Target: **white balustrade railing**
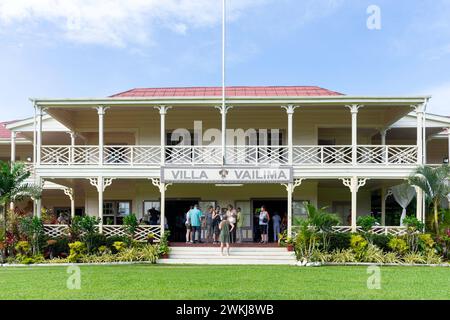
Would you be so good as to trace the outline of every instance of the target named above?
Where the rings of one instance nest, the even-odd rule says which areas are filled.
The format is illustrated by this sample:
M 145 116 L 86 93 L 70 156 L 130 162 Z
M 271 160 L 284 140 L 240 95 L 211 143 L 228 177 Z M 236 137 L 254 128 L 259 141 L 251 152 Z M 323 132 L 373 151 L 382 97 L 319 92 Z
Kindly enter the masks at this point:
M 407 230 L 407 228 L 406 227 L 396 226 L 373 226 L 369 232 L 369 233 L 376 234 L 391 235 L 400 236 L 406 234 Z M 352 232 L 352 227 L 350 226 L 333 226 L 333 231 L 337 233 L 348 233 Z M 364 230 L 359 226 L 358 225 L 357 229 L 358 233 Z
M 166 147 L 165 154 L 165 162 L 168 164 L 193 165 L 218 165 L 222 164 L 222 153 L 221 146 L 185 146 L 178 145 L 176 146 L 170 146 Z
M 238 146 L 226 146 L 226 163 L 230 165 L 285 165 L 289 163 L 289 148 L 285 146 Z M 359 145 L 356 149 L 356 159 L 358 165 L 372 164 L 376 165 L 417 164 L 417 146 L 397 146 Z M 292 150 L 293 165 L 348 165 L 353 163 L 353 148 L 349 146 L 294 146 Z M 105 146 L 103 150 L 103 165 L 143 166 L 147 165 L 158 166 L 161 162 L 161 146 L 123 146 Z M 99 165 L 99 146 L 42 146 L 41 151 L 41 165 Z M 166 146 L 164 153 L 166 164 L 193 165 L 222 165 L 222 146 L 178 146 Z
M 273 164 L 277 165 L 282 164 L 288 164 L 288 156 L 289 150 L 287 146 L 227 146 L 226 151 L 226 163 L 232 165 L 269 165 Z
M 158 225 L 139 225 L 134 235 L 134 240 L 142 242 L 146 242 L 149 234 L 153 234 L 154 238 L 154 242 L 159 242 L 161 238 L 161 227 Z M 69 226 L 60 224 L 44 224 L 44 230 L 45 234 L 50 238 L 56 238 L 66 236 L 68 236 L 69 232 Z M 103 233 L 106 237 L 121 236 L 128 236 L 124 225 L 103 225 Z
M 293 163 L 297 165 L 317 164 L 320 165 L 329 164 L 333 165 L 340 164 L 352 164 L 352 146 L 293 146 Z

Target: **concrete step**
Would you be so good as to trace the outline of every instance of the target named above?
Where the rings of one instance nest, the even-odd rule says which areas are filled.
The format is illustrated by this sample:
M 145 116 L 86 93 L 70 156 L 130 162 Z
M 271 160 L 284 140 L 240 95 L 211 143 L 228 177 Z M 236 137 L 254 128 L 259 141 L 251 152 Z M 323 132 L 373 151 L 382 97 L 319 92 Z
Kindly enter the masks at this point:
M 251 259 L 232 258 L 231 256 L 226 259 L 167 259 L 162 259 L 158 260 L 158 264 L 182 264 L 205 265 L 295 265 L 296 263 L 295 259 L 291 260 L 273 260 L 257 259 L 259 260 Z
M 248 256 L 265 257 L 269 258 L 270 257 L 293 257 L 296 255 L 292 252 L 263 252 L 265 253 L 257 252 L 250 252 L 235 251 L 230 251 L 231 255 L 236 256 Z M 219 250 L 214 251 L 193 251 L 189 252 L 185 251 L 171 251 L 169 256 L 201 256 L 199 257 L 206 256 L 217 256 L 221 254 Z
M 278 247 L 269 248 L 265 247 L 260 248 L 256 247 L 231 247 L 232 252 L 257 252 L 261 253 L 278 252 L 288 252 L 286 248 Z M 192 252 L 196 251 L 196 252 L 200 251 L 205 252 L 216 252 L 220 250 L 220 246 L 210 247 L 203 247 L 192 245 L 194 246 L 180 247 L 170 247 L 170 248 L 172 252 Z
M 232 257 L 234 259 L 258 260 L 290 260 L 295 259 L 295 256 L 288 255 L 278 256 L 272 256 L 250 255 L 238 255 L 231 253 L 230 256 L 222 256 L 220 254 L 214 255 L 198 255 L 194 256 L 192 255 L 188 255 L 170 254 L 169 257 L 171 259 L 218 259 L 222 260 L 225 259 L 229 259 L 229 257 Z
M 221 255 L 219 246 L 212 246 L 208 247 L 191 245 L 193 246 L 180 246 L 172 247 L 168 259 L 160 259 L 157 263 L 166 264 L 187 264 L 210 265 L 244 265 L 248 264 L 253 265 L 295 265 L 296 263 L 295 252 L 288 252 L 286 248 L 276 247 L 232 247 L 230 250 L 230 256 L 223 256 Z

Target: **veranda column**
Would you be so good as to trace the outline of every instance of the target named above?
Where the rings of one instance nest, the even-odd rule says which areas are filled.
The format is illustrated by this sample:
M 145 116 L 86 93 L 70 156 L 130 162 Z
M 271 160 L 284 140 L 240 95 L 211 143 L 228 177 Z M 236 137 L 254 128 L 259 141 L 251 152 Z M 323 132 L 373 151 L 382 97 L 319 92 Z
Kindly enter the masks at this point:
M 282 185 L 286 188 L 287 194 L 287 235 L 288 237 L 292 237 L 292 230 L 293 210 L 293 194 L 295 190 L 296 187 L 300 186 L 302 182 L 305 179 L 295 179 L 293 183 L 284 184 Z
M 152 184 L 158 188 L 160 192 L 161 201 L 160 206 L 160 222 L 161 238 L 164 234 L 165 228 L 165 194 L 167 190 L 167 188 L 173 183 L 167 183 L 161 182 L 161 179 L 157 178 L 151 178 Z
M 381 192 L 381 225 L 384 226 L 386 225 L 386 205 L 387 189 L 384 187 L 382 187 Z
M 286 110 L 288 117 L 288 164 L 291 165 L 293 164 L 293 117 L 295 110 L 299 106 L 289 105 L 287 106 L 281 106 Z
M 168 110 L 172 108 L 173 107 L 168 106 L 160 105 L 162 106 L 154 107 L 159 110 L 160 116 L 160 137 L 161 159 L 161 166 L 164 166 L 165 162 L 165 157 L 166 137 L 166 130 L 165 121 L 166 115 Z
M 350 178 L 342 178 L 343 184 L 349 188 L 351 193 L 351 226 L 352 232 L 356 232 L 357 230 L 357 195 L 360 187 L 364 186 L 366 183 L 368 179 L 366 178 L 359 178 L 356 176 L 354 176 Z
M 16 133 L 17 132 L 13 131 L 11 133 L 11 168 L 12 170 L 12 165 L 13 165 L 16 159 Z M 11 202 L 10 205 L 10 210 L 14 210 L 14 202 Z
M 41 157 L 42 137 L 42 124 L 43 108 L 41 107 L 37 107 L 37 123 L 36 142 L 37 146 L 36 147 L 36 164 L 39 165 L 40 165 L 41 161 Z
M 76 138 L 77 134 L 75 132 L 71 131 L 72 132 L 69 132 L 71 144 L 70 153 L 69 158 L 70 156 L 70 161 L 69 159 L 70 164 L 74 164 L 75 158 L 75 150 L 74 150 L 76 142 Z
M 227 139 L 226 130 L 226 116 L 229 110 L 233 108 L 232 106 L 227 106 L 224 104 L 221 106 L 216 106 L 215 108 L 219 109 L 219 110 L 221 114 L 221 127 L 222 157 L 222 164 L 225 165 L 226 163 L 226 142 L 227 144 L 226 137 Z
M 35 202 L 36 209 L 35 216 L 38 216 L 36 217 L 41 218 L 42 212 L 42 198 L 38 198 L 40 199 L 36 199 Z M 35 177 L 36 181 L 36 184 L 42 188 L 43 188 L 45 182 L 41 177 L 37 176 Z
M 90 182 L 90 184 L 96 188 L 98 192 L 98 216 L 100 220 L 99 225 L 99 232 L 103 234 L 103 194 L 106 188 L 112 184 L 113 178 L 106 178 L 102 176 L 98 176 L 100 177 L 93 178 L 89 178 Z
M 98 138 L 99 156 L 99 165 L 102 166 L 104 162 L 104 116 L 108 107 L 103 106 L 99 106 L 95 109 L 97 109 L 98 115 L 99 130 L 98 134 L 99 134 Z
M 357 132 L 358 126 L 357 128 L 358 113 L 359 109 L 363 106 L 355 104 L 353 105 L 347 105 L 346 107 L 350 109 L 352 118 L 352 163 L 355 167 L 357 164 Z
M 448 155 L 447 160 L 448 158 L 448 163 L 450 166 L 450 128 L 447 128 L 448 142 Z
M 415 110 L 417 118 L 417 165 L 423 165 L 423 158 L 424 160 L 423 153 L 423 126 L 424 108 L 423 104 L 415 106 Z M 424 221 L 424 197 L 423 190 L 419 188 L 416 188 L 416 218 L 421 221 Z

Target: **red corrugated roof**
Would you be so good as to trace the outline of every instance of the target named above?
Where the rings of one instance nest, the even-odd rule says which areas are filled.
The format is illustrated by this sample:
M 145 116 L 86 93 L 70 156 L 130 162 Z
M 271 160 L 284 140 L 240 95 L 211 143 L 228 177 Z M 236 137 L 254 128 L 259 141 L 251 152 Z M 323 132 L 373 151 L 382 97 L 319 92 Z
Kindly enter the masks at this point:
M 13 121 L 0 122 L 0 139 L 4 139 L 8 138 L 8 140 L 11 136 L 11 131 L 6 128 L 5 126 L 12 123 L 19 121 L 21 120 L 15 120 Z M 18 133 L 17 137 L 21 137 L 20 133 L 19 135 Z
M 285 97 L 324 96 L 341 96 L 341 93 L 315 86 L 231 86 L 226 88 L 226 96 L 233 97 L 267 97 L 278 96 Z M 194 97 L 222 96 L 222 87 L 169 87 L 167 88 L 137 88 L 113 95 L 110 97 Z

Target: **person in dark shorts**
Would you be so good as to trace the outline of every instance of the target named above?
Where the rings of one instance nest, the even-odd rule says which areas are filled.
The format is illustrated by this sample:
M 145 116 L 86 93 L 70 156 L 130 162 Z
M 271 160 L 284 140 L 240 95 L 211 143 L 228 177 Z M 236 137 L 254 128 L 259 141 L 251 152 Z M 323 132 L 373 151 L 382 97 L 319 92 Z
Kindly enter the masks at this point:
M 261 242 L 259 243 L 268 243 L 268 226 L 270 218 L 269 214 L 267 211 L 265 206 L 262 206 L 261 209 L 259 216 L 259 224 L 261 236 Z

